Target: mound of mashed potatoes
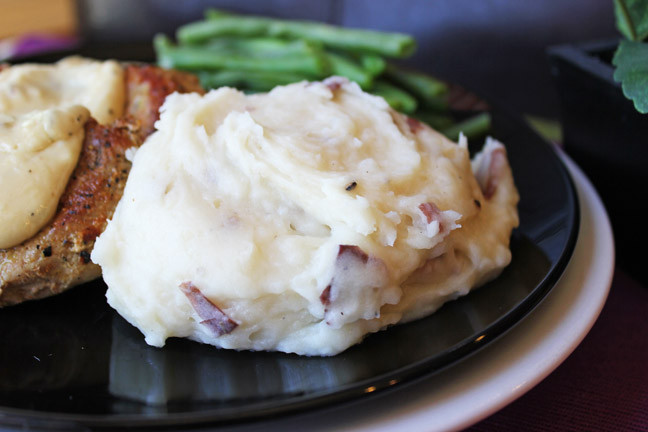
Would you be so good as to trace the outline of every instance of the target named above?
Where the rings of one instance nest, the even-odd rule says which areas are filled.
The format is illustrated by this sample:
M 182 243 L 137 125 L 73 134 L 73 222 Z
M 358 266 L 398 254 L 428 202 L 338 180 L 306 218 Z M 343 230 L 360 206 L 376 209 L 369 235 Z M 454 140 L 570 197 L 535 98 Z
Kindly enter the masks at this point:
M 91 259 L 102 266 L 109 304 L 143 333 L 148 344 L 162 347 L 168 337 L 183 337 L 229 349 L 274 350 L 307 355 L 334 355 L 361 341 L 364 336 L 388 326 L 431 314 L 446 301 L 462 295 L 498 275 L 511 259 L 509 244 L 512 229 L 518 224 L 517 205 L 518 197 L 503 145 L 489 138 L 483 150 L 471 161 L 464 138 L 455 144 L 424 124 L 393 111 L 383 99 L 365 93 L 356 85 L 336 76 L 322 82 L 303 82 L 276 88 L 269 93 L 249 95 L 227 87 L 204 94 L 173 94 L 166 99 L 154 133 L 136 153 L 123 197 L 106 229 L 97 241 Z

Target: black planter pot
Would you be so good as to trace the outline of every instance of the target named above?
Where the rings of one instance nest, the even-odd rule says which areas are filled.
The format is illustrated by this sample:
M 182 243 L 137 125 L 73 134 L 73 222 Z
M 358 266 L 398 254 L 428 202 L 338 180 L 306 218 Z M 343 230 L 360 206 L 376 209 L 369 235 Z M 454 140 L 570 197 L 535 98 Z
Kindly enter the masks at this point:
M 645 282 L 648 274 L 645 263 L 647 254 L 645 250 L 648 239 L 648 225 L 646 219 L 648 176 L 648 115 L 638 113 L 630 100 L 625 98 L 620 85 L 613 80 L 613 69 L 611 62 L 618 40 L 577 45 L 565 45 L 550 48 L 548 52 L 553 77 L 559 94 L 565 150 L 583 169 L 596 187 L 604 202 L 610 216 L 615 234 L 618 264 Z

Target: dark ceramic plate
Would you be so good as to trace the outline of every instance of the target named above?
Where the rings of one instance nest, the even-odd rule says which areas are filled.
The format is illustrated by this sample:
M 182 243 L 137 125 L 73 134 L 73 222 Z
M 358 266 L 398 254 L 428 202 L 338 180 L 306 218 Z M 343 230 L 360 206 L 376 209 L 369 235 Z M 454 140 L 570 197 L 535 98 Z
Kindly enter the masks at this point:
M 254 419 L 319 407 L 363 397 L 433 373 L 473 353 L 511 328 L 536 306 L 555 284 L 571 256 L 578 227 L 578 209 L 576 195 L 569 176 L 553 149 L 520 120 L 496 111 L 493 115 L 493 135 L 506 144 L 521 198 L 519 207 L 521 223 L 512 236 L 513 261 L 497 279 L 461 299 L 448 303 L 432 316 L 369 336 L 360 344 L 335 357 L 325 358 L 308 358 L 279 353 L 236 352 L 220 350 L 185 340 L 172 340 L 162 349 L 146 346 L 142 336 L 107 305 L 104 297 L 105 285 L 100 281 L 84 285 L 56 297 L 0 310 L 0 424 L 17 427 L 151 427 L 221 423 Z

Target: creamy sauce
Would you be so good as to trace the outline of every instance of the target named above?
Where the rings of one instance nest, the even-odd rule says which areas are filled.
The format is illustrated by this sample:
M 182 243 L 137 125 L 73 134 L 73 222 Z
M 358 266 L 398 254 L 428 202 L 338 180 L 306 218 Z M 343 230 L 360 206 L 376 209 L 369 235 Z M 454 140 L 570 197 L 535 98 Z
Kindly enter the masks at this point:
M 77 163 L 84 137 L 84 125 L 90 115 L 106 125 L 122 115 L 125 97 L 123 70 L 116 61 L 101 62 L 72 57 L 51 65 L 30 64 L 13 66 L 0 72 L 0 248 L 12 247 L 31 237 L 51 219 L 55 212 L 59 200 Z

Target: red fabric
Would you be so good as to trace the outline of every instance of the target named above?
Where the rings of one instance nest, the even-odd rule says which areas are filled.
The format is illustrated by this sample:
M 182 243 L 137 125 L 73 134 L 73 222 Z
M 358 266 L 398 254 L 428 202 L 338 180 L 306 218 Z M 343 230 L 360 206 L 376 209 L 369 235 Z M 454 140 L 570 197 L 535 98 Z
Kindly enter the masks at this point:
M 590 332 L 569 358 L 541 383 L 512 404 L 469 429 L 470 432 L 497 431 L 648 431 L 648 287 L 642 286 L 622 271 L 617 269 L 608 299 L 599 318 Z

